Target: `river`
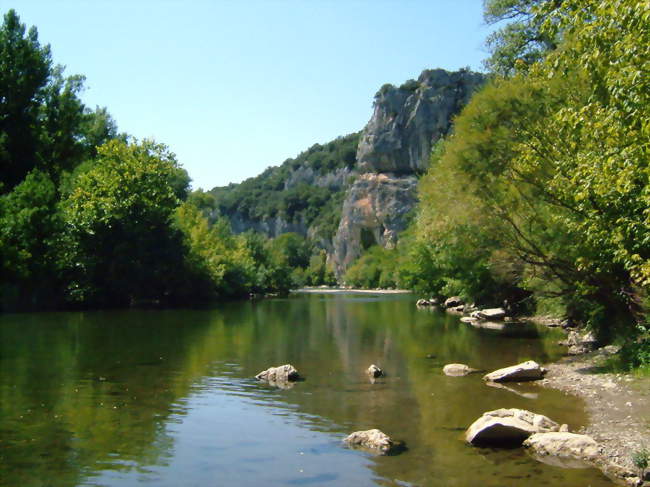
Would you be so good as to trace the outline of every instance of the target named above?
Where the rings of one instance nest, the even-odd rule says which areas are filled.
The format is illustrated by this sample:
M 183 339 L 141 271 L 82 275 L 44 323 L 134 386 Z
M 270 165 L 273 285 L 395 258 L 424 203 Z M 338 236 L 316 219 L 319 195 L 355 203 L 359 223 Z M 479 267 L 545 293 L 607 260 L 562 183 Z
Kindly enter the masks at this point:
M 479 373 L 464 377 L 445 377 L 441 369 L 446 363 L 461 362 L 486 371 L 530 359 L 549 361 L 561 356 L 557 334 L 548 329 L 509 327 L 504 330 L 477 329 L 459 322 L 457 317 L 417 308 L 411 295 L 309 294 L 250 302 L 227 303 L 210 310 L 140 310 L 0 315 L 0 485 L 5 486 L 315 486 L 610 486 L 610 482 L 596 469 L 565 469 L 538 462 L 521 449 L 500 450 L 471 447 L 463 442 L 463 430 L 485 411 L 503 407 L 519 407 L 541 413 L 576 430 L 586 422 L 582 401 L 531 385 L 500 389 L 485 386 Z M 341 440 L 349 432 L 377 427 L 407 445 L 399 455 L 379 457 L 342 447 Z M 267 367 L 291 362 L 306 379 L 287 389 L 276 389 L 252 378 Z M 372 362 L 383 368 L 388 375 L 371 385 L 364 371 Z

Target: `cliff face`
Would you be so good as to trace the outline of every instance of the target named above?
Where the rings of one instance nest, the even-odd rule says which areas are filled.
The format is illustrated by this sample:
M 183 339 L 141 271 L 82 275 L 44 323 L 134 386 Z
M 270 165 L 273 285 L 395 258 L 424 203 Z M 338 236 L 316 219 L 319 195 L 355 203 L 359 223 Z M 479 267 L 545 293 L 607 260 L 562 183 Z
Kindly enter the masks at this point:
M 416 205 L 416 176 L 426 170 L 432 146 L 449 132 L 453 118 L 467 102 L 473 93 L 484 81 L 484 75 L 467 71 L 452 72 L 439 69 L 423 71 L 417 81 L 411 80 L 398 88 L 387 84 L 376 94 L 373 115 L 362 132 L 357 151 L 357 170 L 360 174 L 345 195 L 340 223 L 334 241 L 333 260 L 337 275 L 341 276 L 347 268 L 362 252 L 367 245 L 375 243 L 387 247 L 394 246 L 398 235 L 407 225 L 406 216 Z
M 399 87 L 384 85 L 375 96 L 373 115 L 362 132 L 338 138 L 325 144 L 316 144 L 298 156 L 241 183 L 213 189 L 221 214 L 228 217 L 235 233 L 253 229 L 273 237 L 285 232 L 295 232 L 308 237 L 327 252 L 339 278 L 349 266 L 370 245 L 395 246 L 400 232 L 406 228 L 408 215 L 416 204 L 417 177 L 426 171 L 432 146 L 449 132 L 453 118 L 467 102 L 473 93 L 484 81 L 484 75 L 463 70 L 454 72 L 437 69 L 424 71 L 417 80 L 410 80 Z

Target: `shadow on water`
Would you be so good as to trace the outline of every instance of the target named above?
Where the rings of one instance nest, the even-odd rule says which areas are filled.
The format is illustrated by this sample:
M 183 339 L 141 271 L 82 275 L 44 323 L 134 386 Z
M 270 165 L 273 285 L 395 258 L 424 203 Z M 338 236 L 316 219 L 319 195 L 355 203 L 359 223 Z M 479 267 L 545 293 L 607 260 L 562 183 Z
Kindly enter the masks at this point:
M 488 370 L 531 358 L 544 362 L 560 356 L 557 337 L 542 331 L 508 331 L 506 341 L 501 331 L 476 329 L 444 314 L 418 312 L 409 296 L 385 296 L 308 295 L 281 299 L 223 304 L 218 310 L 132 311 L 0 315 L 0 485 L 42 485 L 43 478 L 58 486 L 89 485 L 125 486 L 148 482 L 157 485 L 230 485 L 368 485 L 404 483 L 415 485 L 477 485 L 504 485 L 504 478 L 524 479 L 529 485 L 609 485 L 593 470 L 568 470 L 538 463 L 520 450 L 488 451 L 468 447 L 462 440 L 464 428 L 485 411 L 505 406 L 531 409 L 577 428 L 586 421 L 581 404 L 552 391 L 536 390 L 538 398 L 525 397 L 532 391 L 517 386 L 513 391 L 485 387 L 479 374 L 453 378 L 442 375 L 442 366 L 453 361 Z M 405 443 L 398 457 L 377 457 L 340 447 L 342 438 L 351 431 L 378 428 Z M 287 389 L 273 388 L 252 378 L 263 369 L 289 362 L 307 379 Z M 371 385 L 365 372 L 371 362 L 387 371 L 387 376 Z

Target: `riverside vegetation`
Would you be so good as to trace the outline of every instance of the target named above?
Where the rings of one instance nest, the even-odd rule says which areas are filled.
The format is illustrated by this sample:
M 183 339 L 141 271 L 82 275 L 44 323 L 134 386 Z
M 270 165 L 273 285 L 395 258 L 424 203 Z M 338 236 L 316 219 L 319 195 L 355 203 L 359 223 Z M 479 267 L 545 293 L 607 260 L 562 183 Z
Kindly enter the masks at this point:
M 565 1 L 536 0 L 486 0 L 485 20 L 504 23 L 486 42 L 491 51 L 487 79 L 454 120 L 451 131 L 439 133 L 427 168 L 418 168 L 418 201 L 397 241 L 360 234 L 363 254 L 347 267 L 338 269 L 332 264 L 333 238 L 346 190 L 355 178 L 357 133 L 317 146 L 248 182 L 206 192 L 189 190 L 189 177 L 166 146 L 120 134 L 106 108 L 88 109 L 79 99 L 83 76 L 64 77 L 62 68 L 53 65 L 49 46 L 40 46 L 35 28 L 27 31 L 13 11 L 6 13 L 0 36 L 2 102 L 0 109 L 0 162 L 2 166 L 0 207 L 1 309 L 34 309 L 76 306 L 121 306 L 136 303 L 174 304 L 287 290 L 293 286 L 344 283 L 364 287 L 404 287 L 435 296 L 457 295 L 481 305 L 508 303 L 519 312 L 560 315 L 594 330 L 601 342 L 621 341 L 620 365 L 650 370 L 650 343 L 647 307 L 650 284 L 650 193 L 648 184 L 650 5 L 638 0 Z M 400 93 L 418 93 L 423 83 L 411 80 L 399 88 Z M 260 216 L 273 220 L 272 226 L 245 223 Z M 299 170 L 305 182 L 320 177 L 317 185 L 289 180 Z M 378 96 L 390 94 L 391 87 L 382 87 Z

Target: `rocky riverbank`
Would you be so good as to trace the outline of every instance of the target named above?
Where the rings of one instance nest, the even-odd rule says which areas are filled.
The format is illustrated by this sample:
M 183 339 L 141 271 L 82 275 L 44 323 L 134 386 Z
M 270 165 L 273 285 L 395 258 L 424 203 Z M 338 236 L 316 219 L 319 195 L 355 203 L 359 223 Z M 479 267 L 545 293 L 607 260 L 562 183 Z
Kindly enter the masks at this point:
M 617 351 L 615 347 L 608 346 L 590 353 L 567 357 L 546 366 L 548 370 L 546 377 L 536 383 L 542 386 L 561 390 L 567 394 L 578 396 L 584 399 L 589 417 L 589 425 L 577 432 L 589 435 L 599 443 L 601 450 L 598 466 L 610 477 L 628 485 L 637 485 L 650 486 L 650 472 L 646 472 L 645 483 L 639 483 L 638 470 L 632 463 L 632 454 L 643 448 L 650 448 L 650 378 L 621 374 L 607 373 L 603 371 L 603 363 Z
M 624 374 L 608 373 L 604 363 L 619 351 L 614 345 L 595 349 L 597 343 L 591 334 L 582 334 L 575 330 L 569 330 L 567 339 L 561 343 L 568 346 L 567 356 L 556 362 L 547 365 L 544 378 L 535 382 L 540 386 L 561 390 L 566 394 L 580 397 L 585 401 L 590 425 L 573 432 L 587 435 L 597 442 L 598 454 L 588 462 L 596 466 L 616 482 L 627 485 L 650 487 L 650 467 L 643 475 L 634 464 L 633 455 L 642 450 L 650 450 L 650 378 Z M 442 306 L 448 312 L 464 315 L 460 320 L 478 327 L 485 318 L 481 313 L 499 311 L 498 319 L 508 320 L 507 313 L 504 309 L 479 310 L 465 304 L 457 296 L 445 300 Z M 521 321 L 552 327 L 567 328 L 568 323 L 550 317 L 535 316 L 521 318 Z M 438 306 L 439 300 L 420 299 L 417 303 L 418 308 Z

